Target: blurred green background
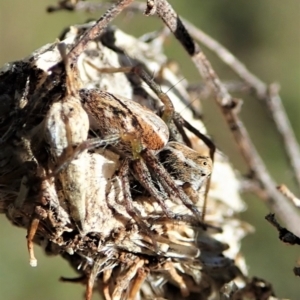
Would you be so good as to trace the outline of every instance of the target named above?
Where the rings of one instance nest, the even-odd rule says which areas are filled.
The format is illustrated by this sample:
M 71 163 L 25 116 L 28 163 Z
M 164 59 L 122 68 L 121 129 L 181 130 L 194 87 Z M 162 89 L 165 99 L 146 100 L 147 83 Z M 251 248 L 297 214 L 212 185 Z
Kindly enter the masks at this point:
M 227 47 L 257 75 L 265 82 L 270 83 L 275 81 L 280 83 L 283 102 L 298 139 L 300 141 L 300 104 L 299 100 L 300 90 L 300 0 L 283 1 L 279 0 L 169 0 L 180 14 L 211 35 Z M 59 283 L 58 279 L 61 275 L 71 277 L 76 274 L 60 257 L 47 258 L 37 247 L 38 267 L 34 269 L 29 266 L 26 247 L 25 230 L 12 227 L 3 215 L 0 215 L 0 285 L 1 299 L 15 300 L 28 299 L 35 300 L 82 299 L 84 288 L 79 285 Z M 83 22 L 92 16 L 82 13 L 73 13 L 61 12 L 51 15 L 45 14 L 46 5 L 55 4 L 55 0 L 0 0 L 0 66 L 9 61 L 20 59 L 46 43 L 52 43 L 66 25 Z M 243 249 L 249 268 L 250 275 L 255 275 L 272 282 L 278 297 L 300 299 L 300 279 L 293 275 L 292 269 L 300 255 L 299 248 L 284 245 L 278 240 L 276 231 L 263 219 L 269 210 L 255 197 L 248 196 L 244 198 L 249 208 L 241 217 L 256 227 L 256 232 L 244 240 Z M 248 97 L 244 103 L 242 116 L 259 151 L 277 182 L 286 184 L 296 193 L 300 195 L 293 180 L 293 175 L 284 154 L 281 142 L 264 107 L 254 99 Z M 224 129 L 222 117 L 212 102 L 207 100 L 203 103 L 205 111 L 205 122 L 218 147 L 230 157 L 235 167 L 242 172 L 246 172 L 245 166 L 234 146 L 231 136 Z M 138 35 L 160 28 L 161 22 L 153 18 L 136 16 L 131 19 L 118 18 L 117 23 L 125 30 Z M 166 50 L 170 57 L 179 61 L 184 75 L 192 82 L 199 81 L 199 75 L 184 52 L 176 42 L 171 41 L 166 44 Z M 235 79 L 234 74 L 222 65 L 213 55 L 207 54 L 223 79 Z

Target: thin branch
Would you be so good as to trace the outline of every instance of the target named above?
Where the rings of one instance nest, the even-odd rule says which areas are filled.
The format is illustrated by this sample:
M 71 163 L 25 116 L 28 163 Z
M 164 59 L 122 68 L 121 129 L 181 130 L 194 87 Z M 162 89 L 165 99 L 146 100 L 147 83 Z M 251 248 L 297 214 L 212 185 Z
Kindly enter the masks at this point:
M 284 143 L 284 146 L 291 165 L 294 171 L 296 180 L 299 187 L 300 187 L 300 148 L 285 110 L 282 104 L 281 98 L 279 94 L 279 88 L 277 84 L 272 84 L 269 86 L 262 81 L 248 70 L 245 65 L 241 62 L 227 49 L 218 42 L 186 20 L 184 20 L 184 24 L 191 35 L 203 45 L 213 52 L 227 65 L 242 79 L 252 88 L 255 93 L 257 98 L 263 101 L 267 106 L 278 131 Z
M 77 60 L 79 56 L 85 49 L 88 42 L 95 39 L 100 36 L 103 32 L 103 31 L 108 25 L 117 15 L 123 11 L 126 6 L 127 6 L 134 1 L 132 0 L 121 0 L 118 2 L 109 9 L 107 11 L 96 23 L 95 25 L 88 30 L 86 32 L 80 40 L 71 50 L 68 54 L 67 58 L 71 65 L 71 66 L 75 68 L 77 64 Z
M 281 185 L 276 188 L 289 200 L 297 207 L 300 208 L 300 199 L 295 196 L 285 185 Z
M 265 218 L 266 220 L 276 228 L 279 233 L 279 239 L 285 243 L 287 243 L 291 245 L 300 245 L 300 238 L 285 228 L 281 226 L 277 220 L 276 219 L 274 214 L 268 214 Z
M 84 1 L 78 1 L 74 3 L 68 0 L 58 1 L 57 5 L 51 5 L 47 7 L 47 13 L 51 13 L 63 10 L 72 11 L 80 11 L 91 12 L 102 9 L 102 8 L 107 6 L 107 3 L 92 3 Z
M 61 11 L 69 11 L 73 12 L 76 11 L 80 11 L 92 13 L 96 11 L 109 8 L 111 5 L 111 3 L 96 3 L 85 1 L 76 1 L 76 3 L 71 2 L 73 1 L 67 0 L 61 0 L 63 1 L 58 1 L 57 5 L 51 5 L 46 8 L 47 12 L 50 13 Z M 129 7 L 123 8 L 127 11 L 134 13 L 139 12 L 143 12 L 145 9 L 145 4 L 140 2 L 134 2 L 136 3 L 132 3 Z
M 215 95 L 215 99 L 225 118 L 243 157 L 255 179 L 258 180 L 269 196 L 266 202 L 271 210 L 277 214 L 293 232 L 300 235 L 300 219 L 298 215 L 290 204 L 277 190 L 275 184 L 253 144 L 244 125 L 239 117 L 240 101 L 232 97 L 222 83 L 209 62 L 200 48 L 194 41 L 189 34 L 178 16 L 170 5 L 166 0 L 148 0 L 146 14 L 151 14 L 156 13 L 160 17 L 173 33 L 189 54 L 195 65 L 202 76 L 212 87 Z
M 207 84 L 200 82 L 202 83 L 194 83 L 190 84 L 187 88 L 187 91 L 196 95 L 201 99 L 209 98 L 207 97 L 211 96 L 212 92 L 210 88 Z M 235 81 L 231 80 L 233 81 L 222 81 L 222 82 L 230 93 L 237 93 L 250 94 L 251 90 L 251 88 L 245 83 L 241 81 Z
M 240 187 L 239 189 L 240 193 L 250 193 L 254 194 L 258 197 L 266 201 L 269 197 L 265 189 L 262 188 L 258 181 L 253 181 L 255 180 L 247 178 L 244 178 L 240 179 Z

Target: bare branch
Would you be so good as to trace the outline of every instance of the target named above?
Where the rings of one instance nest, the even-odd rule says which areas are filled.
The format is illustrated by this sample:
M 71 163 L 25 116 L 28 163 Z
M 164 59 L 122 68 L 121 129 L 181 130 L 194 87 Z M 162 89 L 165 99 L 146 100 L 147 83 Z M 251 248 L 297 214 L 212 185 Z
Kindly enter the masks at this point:
M 118 14 L 122 12 L 124 8 L 130 4 L 134 0 L 121 0 L 118 2 L 109 9 L 95 24 L 91 29 L 87 31 L 81 39 L 80 42 L 75 45 L 71 50 L 68 55 L 68 61 L 74 66 L 72 67 L 76 66 L 77 59 L 80 54 L 84 51 L 86 46 L 88 42 L 95 39 L 100 36 L 103 32 L 103 31 L 107 26 Z
M 300 199 L 295 196 L 285 185 L 281 185 L 276 188 L 288 199 L 297 207 L 300 208 Z
M 244 178 L 240 180 L 240 192 L 243 193 L 250 193 L 254 194 L 265 201 L 267 201 L 268 197 L 269 197 L 265 189 L 262 188 L 258 181 L 254 181 L 254 180 L 250 178 Z
M 63 0 L 58 2 L 59 3 L 55 6 L 51 5 L 47 7 L 47 13 L 51 13 L 59 11 L 73 11 L 94 12 L 102 9 L 106 9 L 110 7 L 112 3 L 96 3 L 85 1 L 77 1 Z M 134 2 L 129 6 L 124 8 L 124 10 L 134 13 L 137 12 L 143 12 L 145 9 L 145 4 L 140 2 Z
M 264 218 L 277 229 L 279 233 L 279 239 L 285 243 L 287 243 L 291 245 L 300 245 L 300 238 L 280 225 L 276 219 L 274 214 L 269 214 Z
M 73 3 L 68 0 L 62 0 L 64 1 L 59 1 L 57 5 L 53 6 L 53 5 L 47 7 L 47 12 L 50 13 L 56 12 L 61 10 L 74 11 L 82 11 L 91 12 L 105 8 L 107 8 L 108 4 L 106 3 L 92 3 L 84 1 L 78 1 L 75 3 Z
M 227 49 L 218 42 L 202 31 L 186 20 L 184 20 L 184 24 L 191 35 L 203 45 L 213 52 L 238 75 L 242 79 L 253 89 L 257 98 L 263 101 L 267 106 L 278 131 L 284 143 L 284 146 L 288 157 L 295 174 L 295 178 L 299 187 L 300 187 L 300 148 L 285 110 L 283 106 L 281 98 L 279 94 L 279 88 L 277 84 L 272 84 L 269 86 L 262 81 L 248 70 L 245 65 L 241 62 Z
M 250 94 L 251 90 L 249 86 L 245 83 L 241 81 L 222 81 L 222 82 L 225 86 L 229 92 L 234 93 L 236 92 L 246 94 Z M 199 99 L 207 98 L 211 95 L 211 91 L 208 86 L 204 83 L 193 83 L 189 85 L 187 89 L 189 93 L 193 93 L 199 95 Z

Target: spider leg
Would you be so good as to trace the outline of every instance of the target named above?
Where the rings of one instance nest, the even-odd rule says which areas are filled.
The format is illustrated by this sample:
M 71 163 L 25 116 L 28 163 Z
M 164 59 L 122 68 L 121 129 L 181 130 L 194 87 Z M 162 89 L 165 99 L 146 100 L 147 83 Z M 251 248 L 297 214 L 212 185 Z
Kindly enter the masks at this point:
M 165 214 L 168 218 L 173 219 L 175 218 L 175 214 L 172 212 L 170 210 L 166 205 L 166 201 L 167 197 L 163 194 L 158 191 L 153 184 L 153 181 L 150 173 L 143 159 L 141 157 L 140 159 L 134 160 L 132 164 L 134 170 L 134 174 L 138 179 L 139 181 L 144 187 L 155 199 L 159 204 Z
M 106 73 L 132 73 L 138 76 L 139 77 L 148 85 L 161 101 L 164 105 L 164 110 L 162 116 L 163 121 L 169 126 L 169 125 L 173 118 L 174 112 L 174 107 L 172 102 L 168 95 L 162 92 L 159 86 L 154 81 L 151 77 L 141 65 L 137 65 L 133 67 L 114 67 L 100 68 L 96 66 L 90 62 L 86 62 L 94 68 L 99 72 Z
M 178 187 L 172 178 L 166 170 L 151 151 L 145 148 L 141 153 L 142 158 L 144 159 L 146 163 L 157 175 L 160 179 L 160 181 L 168 194 L 180 199 L 185 206 L 192 212 L 201 225 L 205 226 L 202 221 L 201 214 L 197 207 L 196 207 L 192 201 L 184 192 L 180 187 Z M 169 217 L 174 219 L 174 214 Z
M 46 179 L 52 176 L 58 175 L 61 171 L 67 167 L 72 161 L 82 153 L 85 151 L 100 147 L 104 147 L 109 144 L 112 144 L 118 141 L 121 138 L 117 135 L 114 135 L 103 139 L 99 138 L 95 138 L 89 139 L 83 142 L 76 147 L 71 153 L 67 153 L 64 157 L 60 159 L 61 161 L 58 166 L 54 170 Z
M 194 134 L 203 141 L 210 151 L 210 157 L 212 160 L 213 161 L 214 160 L 214 156 L 216 149 L 216 147 L 214 143 L 210 138 L 203 134 L 197 129 L 193 126 L 180 115 L 181 114 L 175 113 L 174 116 L 174 121 L 177 127 L 184 127 Z
M 216 149 L 216 147 L 212 140 L 198 130 L 194 127 L 188 122 L 179 114 L 175 112 L 174 116 L 174 120 L 175 124 L 177 127 L 182 129 L 184 127 L 201 139 L 209 149 L 209 155 L 212 161 L 213 164 L 214 160 L 214 156 Z M 208 193 L 209 189 L 210 189 L 211 177 L 209 177 L 206 186 L 204 199 L 202 213 L 202 220 L 203 222 L 205 217 L 206 211 Z M 185 131 L 179 129 L 179 131 Z
M 158 247 L 156 241 L 150 228 L 139 216 L 140 213 L 134 208 L 133 203 L 132 205 L 133 200 L 131 196 L 130 185 L 128 176 L 129 174 L 129 163 L 127 159 L 125 159 L 119 171 L 119 175 L 121 180 L 122 185 L 122 189 L 124 197 L 125 207 L 127 213 L 131 216 L 141 229 L 143 231 L 149 236 L 152 241 L 154 247 L 154 251 L 158 252 Z

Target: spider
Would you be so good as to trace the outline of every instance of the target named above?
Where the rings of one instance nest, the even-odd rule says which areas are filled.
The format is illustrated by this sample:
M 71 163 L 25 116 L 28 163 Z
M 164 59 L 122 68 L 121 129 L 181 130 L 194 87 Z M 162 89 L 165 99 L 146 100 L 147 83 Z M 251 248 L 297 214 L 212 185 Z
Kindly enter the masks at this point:
M 115 136 L 119 137 L 117 148 L 124 156 L 124 162 L 120 171 L 124 191 L 129 190 L 127 178 L 130 170 L 159 204 L 167 217 L 172 219 L 181 218 L 181 216 L 176 215 L 166 207 L 165 200 L 169 197 L 179 200 L 192 212 L 198 221 L 202 224 L 201 213 L 181 187 L 177 185 L 172 177 L 159 161 L 155 155 L 167 145 L 169 138 L 169 130 L 168 126 L 174 115 L 174 111 L 172 103 L 168 96 L 160 91 L 146 73 L 136 66 L 131 70 L 139 75 L 153 89 L 164 104 L 165 108 L 162 118 L 150 110 L 131 100 L 97 89 L 79 89 L 77 62 L 79 56 L 88 42 L 101 34 L 104 28 L 112 18 L 132 1 L 124 0 L 119 2 L 108 11 L 94 26 L 87 30 L 81 39 L 66 56 L 65 65 L 67 76 L 67 86 L 71 85 L 70 81 L 74 81 L 72 90 L 67 87 L 67 94 L 63 101 L 53 104 L 50 111 L 46 117 L 46 134 L 48 142 L 55 151 L 54 157 L 67 157 L 71 165 L 63 169 L 59 175 L 62 179 L 62 184 L 72 208 L 74 220 L 80 223 L 84 223 L 85 215 L 83 192 L 80 188 L 76 191 L 71 191 L 76 171 L 84 168 L 83 164 L 80 164 L 80 157 L 84 157 L 89 147 L 101 144 L 108 137 Z M 209 157 L 202 157 L 199 161 L 199 169 L 202 176 L 210 177 L 212 163 Z M 130 193 L 126 193 L 125 202 L 127 212 L 137 221 L 136 213 L 133 208 Z M 98 133 L 101 138 L 91 143 L 86 142 L 89 127 Z M 155 175 L 164 192 L 160 191 L 154 186 L 150 170 Z M 71 160 L 76 156 L 76 165 Z
M 81 89 L 79 93 L 82 104 L 90 117 L 92 129 L 98 133 L 101 137 L 116 135 L 120 136 L 117 148 L 124 157 L 124 162 L 122 170 L 122 176 L 128 176 L 128 163 L 132 167 L 134 174 L 141 183 L 160 205 L 167 216 L 172 219 L 177 218 L 165 205 L 165 195 L 160 193 L 154 185 L 149 169 L 159 177 L 159 182 L 168 195 L 181 200 L 185 206 L 189 208 L 198 219 L 201 214 L 190 199 L 176 183 L 159 161 L 155 154 L 161 150 L 167 145 L 169 137 L 169 131 L 165 122 L 158 116 L 151 111 L 131 100 L 96 89 Z M 199 169 L 203 176 L 209 177 L 211 169 L 211 162 L 208 157 L 201 157 L 203 161 L 199 161 Z M 127 199 L 127 203 L 132 200 Z

